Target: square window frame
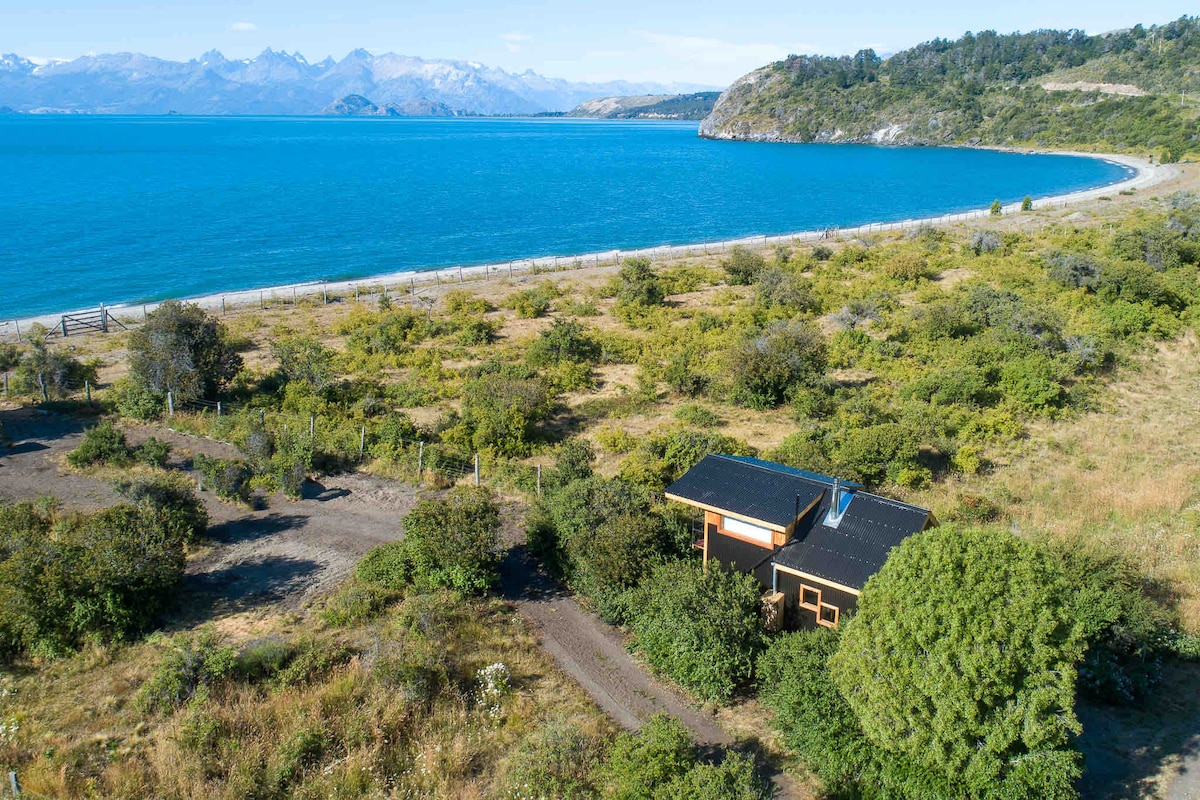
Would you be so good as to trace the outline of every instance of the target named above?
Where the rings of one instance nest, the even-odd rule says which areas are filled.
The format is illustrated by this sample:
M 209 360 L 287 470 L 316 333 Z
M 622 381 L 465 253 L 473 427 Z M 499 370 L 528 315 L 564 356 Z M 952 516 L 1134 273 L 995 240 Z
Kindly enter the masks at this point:
M 831 628 L 837 628 L 840 620 L 840 609 L 836 606 L 823 602 L 819 604 L 817 612 L 817 624 L 824 627 Z M 831 622 L 825 619 L 823 615 L 826 610 L 833 610 L 833 621 Z
M 798 603 L 800 608 L 814 611 L 819 613 L 819 609 L 822 604 L 822 599 L 823 595 L 821 589 L 805 584 L 800 584 Z M 815 604 L 807 603 L 804 602 L 805 591 L 815 593 L 817 598 Z

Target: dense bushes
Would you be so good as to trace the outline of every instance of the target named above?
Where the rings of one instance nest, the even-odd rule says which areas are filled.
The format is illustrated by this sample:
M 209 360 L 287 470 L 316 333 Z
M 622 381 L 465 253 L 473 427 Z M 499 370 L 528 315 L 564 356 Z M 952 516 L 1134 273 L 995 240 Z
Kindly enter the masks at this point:
M 727 700 L 752 677 L 754 660 L 764 641 L 759 615 L 760 587 L 754 576 L 725 570 L 711 562 L 707 570 L 694 561 L 661 564 L 634 590 L 628 602 L 628 622 L 635 645 L 653 668 L 664 673 L 705 700 L 714 701 Z
M 412 586 L 421 591 L 443 588 L 468 593 L 483 594 L 497 581 L 499 510 L 489 489 L 473 487 L 458 487 L 440 498 L 422 500 L 403 521 L 404 539 L 398 542 L 381 545 L 367 554 L 357 567 L 358 577 L 367 583 L 391 590 L 399 590 Z
M 900 546 L 862 593 L 856 615 L 838 632 L 818 631 L 789 634 L 774 640 L 755 665 L 761 700 L 775 712 L 775 724 L 833 797 L 920 798 L 928 796 L 1073 798 L 1081 762 L 1072 742 L 1080 727 L 1073 713 L 1076 687 L 1104 701 L 1139 701 L 1156 681 L 1161 658 L 1171 644 L 1171 618 L 1121 560 L 1078 547 L 1052 548 L 1023 542 L 1004 532 L 946 526 L 913 536 Z
M 777 322 L 769 325 L 759 333 L 748 337 L 730 354 L 729 369 L 732 380 L 732 396 L 738 402 L 759 409 L 771 408 L 782 402 L 792 389 L 815 383 L 822 377 L 826 366 L 826 347 L 821 334 L 811 325 L 800 322 Z
M 124 639 L 146 628 L 173 599 L 184 565 L 186 524 L 180 521 L 187 512 L 147 497 L 134 505 L 120 504 L 89 515 L 57 513 L 53 508 L 40 508 L 28 503 L 0 506 L 0 646 L 0 655 L 8 659 L 25 652 L 52 654 L 67 651 L 88 640 L 110 641 Z
M 67 460 L 70 465 L 79 468 L 108 463 L 120 464 L 129 460 L 131 452 L 123 432 L 116 429 L 111 421 L 105 420 L 99 424 L 85 430 L 83 439 L 78 446 L 67 455 Z
M 85 381 L 89 381 L 94 385 L 97 379 L 97 368 L 95 363 L 81 363 L 66 352 L 48 347 L 44 339 L 34 336 L 31 340 L 29 348 L 18 360 L 12 390 L 39 399 L 58 400 L 83 390 Z

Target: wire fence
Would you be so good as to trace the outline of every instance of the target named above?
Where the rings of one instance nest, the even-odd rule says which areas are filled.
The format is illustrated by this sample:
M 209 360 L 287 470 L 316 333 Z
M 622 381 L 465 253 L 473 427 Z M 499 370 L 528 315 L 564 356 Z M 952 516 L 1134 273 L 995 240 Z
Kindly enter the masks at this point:
M 630 258 L 671 259 L 726 253 L 736 246 L 753 247 L 838 241 L 884 233 L 909 231 L 929 226 L 954 224 L 995 217 L 990 208 L 901 221 L 868 223 L 850 227 L 834 227 L 788 234 L 754 236 L 706 243 L 609 250 L 577 255 L 552 255 L 481 265 L 462 265 L 348 281 L 316 281 L 212 295 L 188 300 L 206 309 L 223 315 L 303 304 L 321 305 L 349 300 L 377 300 L 380 296 L 412 303 L 432 302 L 442 291 L 459 286 L 594 267 L 615 266 Z M 140 325 L 160 303 L 100 307 L 120 326 Z M 1033 210 L 1060 208 L 1114 191 L 1120 187 L 1114 186 L 1032 201 Z M 0 339 L 26 339 L 34 319 L 0 321 Z M 35 320 L 51 329 L 70 330 L 61 320 L 69 315 L 51 315 Z M 1022 212 L 1022 202 L 1002 206 L 1002 215 Z

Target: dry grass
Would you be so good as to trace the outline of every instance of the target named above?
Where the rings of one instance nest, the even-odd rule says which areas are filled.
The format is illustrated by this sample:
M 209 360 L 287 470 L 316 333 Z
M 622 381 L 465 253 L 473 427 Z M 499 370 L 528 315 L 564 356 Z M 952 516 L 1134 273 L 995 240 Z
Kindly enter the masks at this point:
M 1003 457 L 992 472 L 911 494 L 911 499 L 928 504 L 942 519 L 951 514 L 960 493 L 980 494 L 998 502 L 1014 530 L 1031 535 L 1046 535 L 1067 541 L 1091 541 L 1128 556 L 1150 577 L 1175 589 L 1183 622 L 1192 631 L 1200 630 L 1200 414 L 1200 342 L 1193 333 L 1174 342 L 1159 344 L 1142 364 L 1112 386 L 1105 397 L 1106 409 L 1066 422 L 1039 424 L 1018 450 Z
M 550 718 L 568 720 L 574 729 L 604 740 L 613 733 L 610 724 L 575 683 L 558 670 L 510 607 L 498 601 L 457 601 L 445 596 L 404 601 L 375 622 L 344 629 L 326 629 L 313 615 L 293 624 L 280 617 L 271 625 L 224 626 L 225 642 L 236 646 L 250 637 L 314 634 L 336 639 L 357 653 L 350 662 L 311 684 L 279 689 L 239 681 L 214 688 L 210 694 L 164 716 L 143 713 L 133 702 L 141 686 L 151 676 L 168 644 L 162 637 L 124 648 L 98 648 L 19 674 L 4 714 L 16 714 L 21 726 L 13 741 L 0 748 L 5 766 L 18 769 L 23 788 L 32 797 L 241 798 L 254 796 L 325 797 L 391 796 L 471 799 L 498 796 L 509 754 Z M 450 682 L 427 706 L 381 676 L 380 667 L 388 659 L 424 646 L 449 667 Z M 498 661 L 510 669 L 512 691 L 502 703 L 502 713 L 494 717 L 475 703 L 473 677 L 478 669 Z M 294 758 L 294 744 L 307 731 L 321 744 L 304 758 Z

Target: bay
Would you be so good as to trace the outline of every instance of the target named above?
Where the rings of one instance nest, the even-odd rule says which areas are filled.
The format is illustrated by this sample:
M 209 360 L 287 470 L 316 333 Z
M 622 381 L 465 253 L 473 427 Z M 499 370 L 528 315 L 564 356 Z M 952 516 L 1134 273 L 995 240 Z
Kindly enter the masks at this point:
M 983 207 L 997 198 L 1006 203 L 1106 185 L 1129 177 L 1129 168 L 1095 159 L 960 149 L 715 142 L 697 139 L 695 123 L 522 119 L 391 119 L 0 116 L 0 319 L 108 304 L 156 300 L 323 279 L 346 279 L 400 271 L 497 262 L 528 257 L 708 241 L 916 218 Z

